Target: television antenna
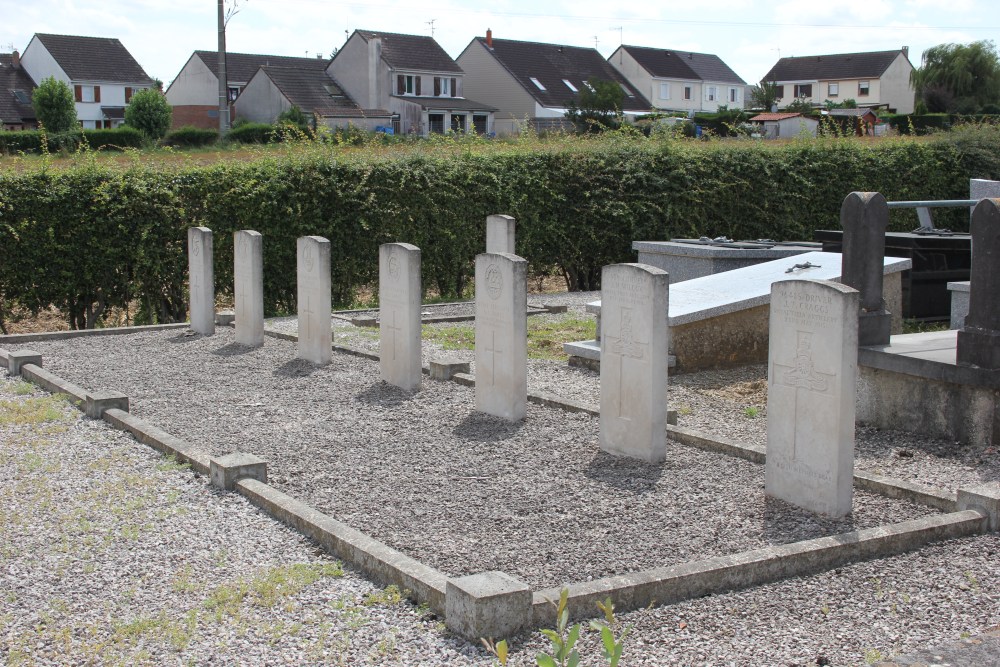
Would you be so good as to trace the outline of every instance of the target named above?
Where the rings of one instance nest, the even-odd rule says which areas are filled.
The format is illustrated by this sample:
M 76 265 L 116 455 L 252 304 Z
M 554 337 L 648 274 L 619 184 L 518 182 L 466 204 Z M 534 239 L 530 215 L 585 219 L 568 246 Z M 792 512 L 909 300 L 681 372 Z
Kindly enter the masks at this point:
M 431 36 L 433 39 L 434 35 L 434 25 L 436 21 L 436 19 L 432 19 L 424 23 L 430 26 Z

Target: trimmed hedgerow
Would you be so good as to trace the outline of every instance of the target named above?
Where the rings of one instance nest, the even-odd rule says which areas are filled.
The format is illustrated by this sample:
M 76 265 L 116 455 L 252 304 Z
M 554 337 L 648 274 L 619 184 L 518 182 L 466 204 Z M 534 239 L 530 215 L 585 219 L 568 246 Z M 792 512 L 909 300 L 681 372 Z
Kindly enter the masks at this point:
M 130 127 L 123 126 L 115 129 L 96 129 L 78 130 L 62 133 L 49 133 L 35 130 L 0 132 L 0 153 L 8 154 L 25 153 L 42 153 L 44 149 L 51 153 L 66 152 L 74 152 L 85 146 L 92 150 L 121 150 L 127 148 L 138 148 L 143 145 L 144 139 L 140 132 Z
M 219 131 L 212 129 L 206 129 L 189 126 L 184 126 L 168 133 L 159 143 L 164 146 L 187 147 L 199 147 L 209 145 L 215 143 L 219 137 Z
M 518 251 L 537 268 L 559 268 L 574 289 L 597 289 L 602 265 L 634 259 L 631 241 L 721 235 L 733 238 L 809 239 L 815 229 L 838 228 L 841 202 L 850 191 L 880 191 L 890 200 L 967 198 L 969 178 L 1000 178 L 1000 128 L 970 128 L 926 140 L 812 140 L 787 143 L 663 141 L 621 138 L 485 145 L 475 149 L 450 150 L 336 151 L 311 145 L 282 156 L 177 169 L 121 168 L 90 163 L 57 174 L 48 170 L 0 175 L 0 243 L 6 260 L 0 263 L 0 304 L 15 302 L 34 310 L 55 303 L 76 327 L 94 326 L 102 308 L 140 302 L 139 322 L 174 321 L 185 317 L 186 229 L 199 224 L 215 230 L 215 273 L 218 292 L 232 292 L 232 231 L 251 228 L 263 233 L 265 306 L 267 314 L 295 309 L 295 238 L 316 234 L 331 239 L 334 300 L 349 304 L 358 287 L 376 281 L 378 245 L 403 240 L 422 248 L 424 285 L 448 297 L 463 293 L 472 277 L 474 255 L 483 249 L 485 216 L 504 212 L 518 219 Z M 937 225 L 960 229 L 968 223 L 966 210 L 935 213 Z M 911 211 L 892 212 L 894 229 L 910 229 L 918 225 Z

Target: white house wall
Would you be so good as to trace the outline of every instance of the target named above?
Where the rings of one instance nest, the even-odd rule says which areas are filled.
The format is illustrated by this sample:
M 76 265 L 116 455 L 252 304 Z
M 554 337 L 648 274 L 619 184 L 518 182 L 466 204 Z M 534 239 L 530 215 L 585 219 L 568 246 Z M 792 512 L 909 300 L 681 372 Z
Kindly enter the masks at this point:
M 370 79 L 369 58 L 369 45 L 358 33 L 354 33 L 343 46 L 329 65 L 326 71 L 354 100 L 360 107 L 373 109 L 378 108 L 387 109 L 389 104 L 388 94 L 372 96 L 373 83 Z M 381 58 L 377 66 L 378 73 L 381 77 L 387 68 Z
M 259 70 L 256 74 L 241 92 L 235 104 L 236 116 L 254 122 L 273 123 L 281 113 L 292 106 L 287 99 L 273 83 L 270 78 Z
M 52 77 L 69 85 L 71 81 L 69 77 L 38 39 L 34 36 L 21 56 L 21 66 L 38 86 L 44 79 Z
M 897 113 L 908 114 L 914 112 L 915 100 L 915 93 L 910 83 L 910 77 L 913 67 L 901 51 L 883 75 L 881 82 L 881 101 L 889 104 L 890 108 L 894 108 Z
M 168 88 L 165 94 L 167 100 L 172 106 L 193 105 L 218 105 L 219 96 L 218 79 L 214 71 L 209 68 L 199 56 L 193 55 L 188 61 Z
M 517 134 L 524 123 L 537 115 L 535 99 L 523 89 L 521 85 L 487 50 L 479 40 L 473 40 L 458 58 L 457 62 L 465 73 L 464 82 L 464 94 L 468 98 L 497 109 L 494 115 L 494 132 L 498 135 L 506 135 Z

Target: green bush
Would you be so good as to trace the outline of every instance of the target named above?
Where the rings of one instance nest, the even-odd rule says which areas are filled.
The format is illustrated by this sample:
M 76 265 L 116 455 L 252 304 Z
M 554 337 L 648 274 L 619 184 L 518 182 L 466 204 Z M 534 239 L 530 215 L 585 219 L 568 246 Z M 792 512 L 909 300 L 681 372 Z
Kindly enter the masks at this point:
M 264 144 L 274 142 L 275 138 L 274 126 L 266 123 L 261 123 L 247 122 L 231 129 L 226 135 L 226 140 L 230 142 L 249 144 Z
M 107 129 L 83 130 L 82 134 L 90 148 L 95 150 L 102 149 L 140 148 L 143 144 L 144 140 L 142 133 L 133 127 L 122 126 L 114 129 Z
M 152 141 L 159 140 L 168 133 L 171 124 L 172 108 L 161 91 L 154 88 L 149 88 L 138 91 L 132 96 L 125 109 L 125 120 L 127 125 L 137 129 L 146 137 Z
M 538 269 L 559 268 L 574 289 L 598 289 L 602 265 L 633 260 L 632 241 L 722 235 L 732 238 L 811 239 L 814 230 L 838 228 L 841 203 L 850 191 L 879 191 L 891 200 L 967 198 L 969 177 L 1000 179 L 1000 127 L 970 125 L 926 139 L 891 139 L 874 143 L 848 139 L 787 142 L 704 142 L 627 138 L 609 133 L 604 139 L 402 146 L 397 150 L 332 149 L 313 142 L 285 155 L 204 166 L 172 166 L 162 169 L 87 162 L 62 170 L 43 169 L 0 173 L 0 246 L 11 261 L 0 262 L 0 310 L 13 301 L 33 310 L 55 303 L 77 327 L 96 324 L 100 310 L 139 300 L 139 322 L 173 322 L 185 316 L 186 228 L 203 225 L 215 231 L 215 274 L 218 293 L 232 293 L 232 232 L 252 228 L 264 234 L 264 284 L 266 313 L 295 311 L 295 239 L 306 234 L 330 239 L 335 302 L 350 303 L 359 287 L 376 281 L 378 248 L 383 242 L 406 241 L 421 247 L 424 286 L 448 297 L 463 294 L 472 279 L 474 255 L 482 251 L 484 218 L 492 213 L 507 213 L 518 219 L 518 252 Z M 938 226 L 967 230 L 968 211 L 944 209 L 934 215 Z M 906 231 L 917 225 L 912 211 L 894 210 L 891 228 Z
M 166 146 L 187 147 L 197 147 L 209 145 L 216 142 L 219 136 L 218 130 L 212 129 L 204 129 L 191 126 L 185 126 L 169 133 L 161 140 L 161 144 Z
M 80 149 L 84 144 L 92 150 L 109 150 L 142 147 L 144 136 L 132 127 L 123 126 L 115 129 L 78 129 L 62 133 L 47 133 L 43 131 L 30 131 L 0 132 L 0 153 L 13 154 L 20 152 L 29 153 L 42 153 L 43 145 L 49 153 L 74 152 Z

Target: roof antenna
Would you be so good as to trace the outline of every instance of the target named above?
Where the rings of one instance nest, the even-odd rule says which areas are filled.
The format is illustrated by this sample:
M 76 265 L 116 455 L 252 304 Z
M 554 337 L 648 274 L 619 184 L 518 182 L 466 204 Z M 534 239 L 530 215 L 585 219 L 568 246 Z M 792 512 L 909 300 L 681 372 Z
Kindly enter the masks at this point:
M 436 19 L 431 19 L 431 20 L 424 23 L 430 26 L 431 34 L 432 39 L 434 36 L 434 24 L 436 21 Z
M 593 48 L 597 49 L 598 43 L 599 41 L 597 36 L 595 35 L 593 38 L 595 43 L 595 47 Z

